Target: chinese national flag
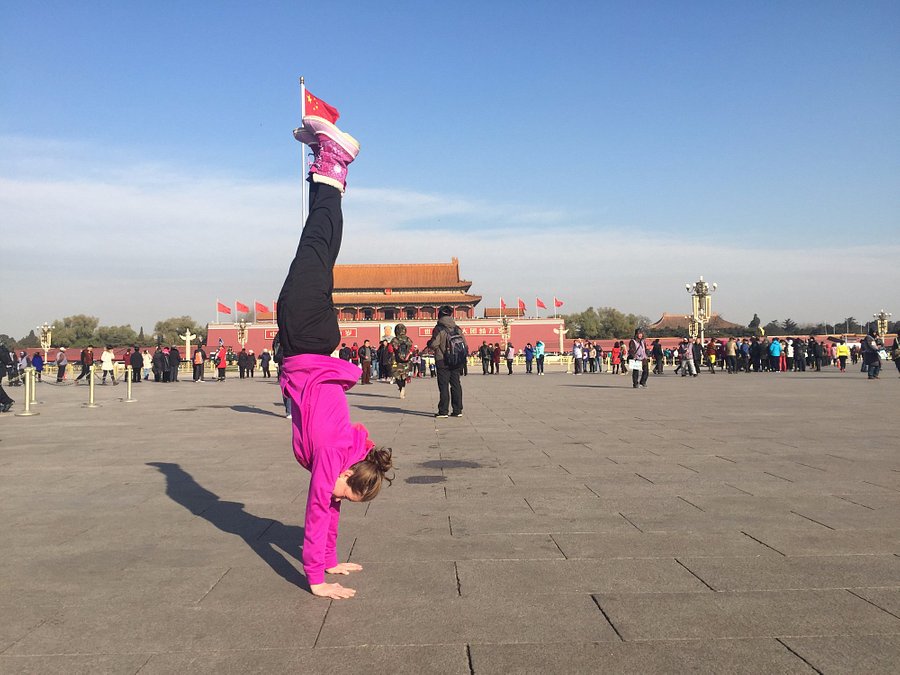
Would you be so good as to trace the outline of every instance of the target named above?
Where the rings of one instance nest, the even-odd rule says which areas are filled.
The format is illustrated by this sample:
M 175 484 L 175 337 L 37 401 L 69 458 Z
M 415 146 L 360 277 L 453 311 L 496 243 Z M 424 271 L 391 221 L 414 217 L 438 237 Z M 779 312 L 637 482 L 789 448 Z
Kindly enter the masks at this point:
M 563 306 L 564 302 L 558 299 L 559 298 L 554 297 L 554 307 L 558 308 Z
M 518 298 L 518 309 L 523 312 L 524 312 L 526 308 L 525 303 L 521 298 Z
M 546 309 L 546 306 L 540 298 L 536 298 L 536 307 Z
M 232 313 L 230 307 L 220 302 L 217 302 L 217 312 L 221 313 L 230 314 Z
M 249 312 L 249 307 L 246 305 L 238 301 L 237 300 L 235 304 L 237 312 L 245 312 L 243 313 Z
M 501 310 L 505 310 L 507 306 L 506 305 L 506 304 L 502 297 L 500 299 L 500 304 Z
M 305 101 L 304 116 L 315 116 L 325 119 L 333 124 L 337 121 L 340 115 L 337 109 L 311 94 L 307 89 L 305 95 Z
M 256 303 L 255 301 L 255 311 L 258 312 L 265 313 L 269 313 L 269 309 L 263 304 L 257 301 Z

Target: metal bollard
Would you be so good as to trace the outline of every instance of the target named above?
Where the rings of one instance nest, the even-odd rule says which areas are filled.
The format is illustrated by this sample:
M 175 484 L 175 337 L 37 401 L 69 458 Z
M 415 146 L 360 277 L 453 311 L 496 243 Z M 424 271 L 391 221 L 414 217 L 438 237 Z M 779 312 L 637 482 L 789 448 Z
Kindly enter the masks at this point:
M 34 367 L 28 367 L 25 371 L 25 410 L 20 413 L 16 413 L 16 416 L 33 416 L 41 414 L 31 410 L 32 396 L 34 388 Z
M 99 407 L 95 402 L 95 366 L 92 364 L 89 369 L 88 377 L 89 381 L 89 402 L 85 407 L 91 408 L 95 408 Z
M 33 404 L 37 404 L 36 397 L 36 371 L 32 366 L 32 376 L 31 374 L 32 380 L 31 392 L 30 403 Z
M 125 372 L 126 383 L 127 388 L 126 391 L 127 395 L 123 402 L 127 403 L 136 402 L 136 399 L 132 398 L 132 375 L 131 370 L 132 370 L 130 365 L 125 365 Z

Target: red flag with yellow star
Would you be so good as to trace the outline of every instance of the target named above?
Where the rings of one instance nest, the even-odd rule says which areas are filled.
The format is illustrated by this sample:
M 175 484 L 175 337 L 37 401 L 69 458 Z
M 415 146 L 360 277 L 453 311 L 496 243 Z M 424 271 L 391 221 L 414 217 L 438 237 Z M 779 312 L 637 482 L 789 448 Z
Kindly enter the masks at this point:
M 340 115 L 338 110 L 310 93 L 308 89 L 305 92 L 305 97 L 304 116 L 315 116 L 325 119 L 333 124 L 339 119 Z

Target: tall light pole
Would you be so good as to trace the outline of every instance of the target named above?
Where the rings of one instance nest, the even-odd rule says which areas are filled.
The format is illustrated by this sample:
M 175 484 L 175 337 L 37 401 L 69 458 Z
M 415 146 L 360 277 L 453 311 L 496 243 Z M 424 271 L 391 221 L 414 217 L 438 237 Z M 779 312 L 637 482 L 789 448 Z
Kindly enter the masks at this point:
M 45 321 L 38 329 L 40 332 L 40 345 L 44 352 L 44 361 L 46 364 L 48 357 L 48 352 L 51 345 L 52 329 L 50 325 Z
M 241 318 L 238 327 L 237 339 L 242 349 L 244 349 L 248 338 L 247 331 L 247 325 L 245 319 Z
M 700 275 L 699 280 L 691 284 L 686 282 L 685 287 L 686 291 L 692 295 L 692 317 L 697 326 L 701 343 L 704 343 L 704 328 L 711 318 L 711 294 L 717 290 L 717 283 L 709 284 Z
M 883 309 L 878 313 L 873 315 L 877 322 L 877 329 L 880 336 L 884 337 L 888 331 L 888 320 L 892 317 L 892 313 L 888 313 Z

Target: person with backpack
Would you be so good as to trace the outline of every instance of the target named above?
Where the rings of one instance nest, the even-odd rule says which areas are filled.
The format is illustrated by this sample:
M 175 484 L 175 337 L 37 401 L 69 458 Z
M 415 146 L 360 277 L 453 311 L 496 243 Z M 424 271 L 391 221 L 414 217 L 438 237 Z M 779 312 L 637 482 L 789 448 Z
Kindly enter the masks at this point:
M 198 344 L 195 350 L 192 358 L 193 366 L 193 382 L 201 382 L 205 381 L 204 372 L 204 366 L 206 359 L 206 354 L 202 347 L 202 345 Z
M 437 323 L 433 330 L 428 346 L 434 351 L 439 393 L 438 410 L 434 417 L 445 418 L 449 416 L 462 417 L 463 407 L 462 387 L 460 381 L 460 372 L 465 365 L 469 351 L 465 338 L 452 316 L 453 310 L 445 305 L 439 310 Z
M 389 344 L 389 352 L 392 356 L 391 371 L 399 390 L 399 395 L 401 399 L 405 398 L 406 393 L 405 388 L 410 379 L 409 374 L 413 349 L 413 343 L 407 334 L 407 330 L 404 324 L 400 323 L 395 326 L 395 336 Z

